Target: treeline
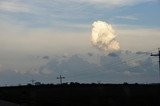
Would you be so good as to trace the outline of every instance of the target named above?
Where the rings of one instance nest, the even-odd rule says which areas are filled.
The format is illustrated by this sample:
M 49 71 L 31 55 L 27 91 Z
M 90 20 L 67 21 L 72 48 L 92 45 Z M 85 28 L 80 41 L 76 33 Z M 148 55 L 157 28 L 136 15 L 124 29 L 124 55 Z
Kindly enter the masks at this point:
M 123 84 L 100 84 L 94 83 L 90 84 L 84 83 L 70 82 L 72 83 L 54 84 L 48 84 L 32 85 L 32 84 L 20 86 L 5 87 L 1 87 L 0 90 L 0 99 L 5 100 L 12 102 L 17 103 L 23 106 L 22 104 L 25 104 L 25 106 L 160 106 L 160 84 L 136 84 L 138 83 L 132 84 L 125 83 Z

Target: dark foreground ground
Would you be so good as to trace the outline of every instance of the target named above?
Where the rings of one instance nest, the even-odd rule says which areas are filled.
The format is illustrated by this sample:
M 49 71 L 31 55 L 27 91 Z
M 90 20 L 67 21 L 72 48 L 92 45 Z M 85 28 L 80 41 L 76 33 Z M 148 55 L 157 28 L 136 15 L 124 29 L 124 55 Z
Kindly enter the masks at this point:
M 6 87 L 1 87 L 0 90 L 0 99 L 3 100 L 19 104 L 19 106 L 160 106 L 160 85 L 158 84 L 147 84 L 149 85 L 141 84 L 68 84 L 64 84 L 62 85 L 50 85 L 26 86 Z M 4 105 L 7 106 L 9 105 Z
M 17 104 L 13 103 L 1 100 L 0 101 L 0 106 L 20 106 Z

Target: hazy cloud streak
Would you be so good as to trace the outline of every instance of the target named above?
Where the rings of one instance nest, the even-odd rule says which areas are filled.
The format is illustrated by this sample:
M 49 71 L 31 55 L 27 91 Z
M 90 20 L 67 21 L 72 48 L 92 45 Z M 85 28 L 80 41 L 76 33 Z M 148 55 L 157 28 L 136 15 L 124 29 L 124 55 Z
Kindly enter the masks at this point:
M 138 20 L 138 18 L 134 16 L 130 15 L 126 16 L 116 16 L 117 19 L 121 19 L 130 20 Z
M 0 10 L 4 11 L 13 12 L 21 12 L 30 13 L 31 11 L 31 7 L 30 6 L 23 3 L 17 0 L 12 0 L 14 1 L 0 1 Z

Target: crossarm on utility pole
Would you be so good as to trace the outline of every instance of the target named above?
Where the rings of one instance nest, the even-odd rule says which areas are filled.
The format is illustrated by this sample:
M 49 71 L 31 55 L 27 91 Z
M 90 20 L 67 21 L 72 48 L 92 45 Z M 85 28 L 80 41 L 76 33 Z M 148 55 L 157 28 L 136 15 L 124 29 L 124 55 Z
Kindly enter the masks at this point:
M 151 56 L 159 56 L 159 54 L 152 54 L 151 52 Z
M 63 78 L 60 74 L 59 78 L 58 76 L 57 79 L 60 79 L 60 84 L 62 84 L 62 80 L 66 78 L 64 76 Z

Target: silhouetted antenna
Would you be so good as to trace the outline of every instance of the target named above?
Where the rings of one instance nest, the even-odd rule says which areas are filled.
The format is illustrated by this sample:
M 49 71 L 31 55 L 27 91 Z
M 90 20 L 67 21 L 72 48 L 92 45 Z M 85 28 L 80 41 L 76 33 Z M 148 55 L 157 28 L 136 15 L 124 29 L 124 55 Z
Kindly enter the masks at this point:
M 158 54 L 152 54 L 151 52 L 151 56 L 156 56 L 157 57 L 158 55 L 159 59 L 159 62 L 158 60 L 159 64 L 159 81 L 160 79 L 160 48 L 158 48 Z
M 57 79 L 60 79 L 60 84 L 64 83 L 61 81 L 66 78 L 60 75 L 61 76 L 57 77 Z

